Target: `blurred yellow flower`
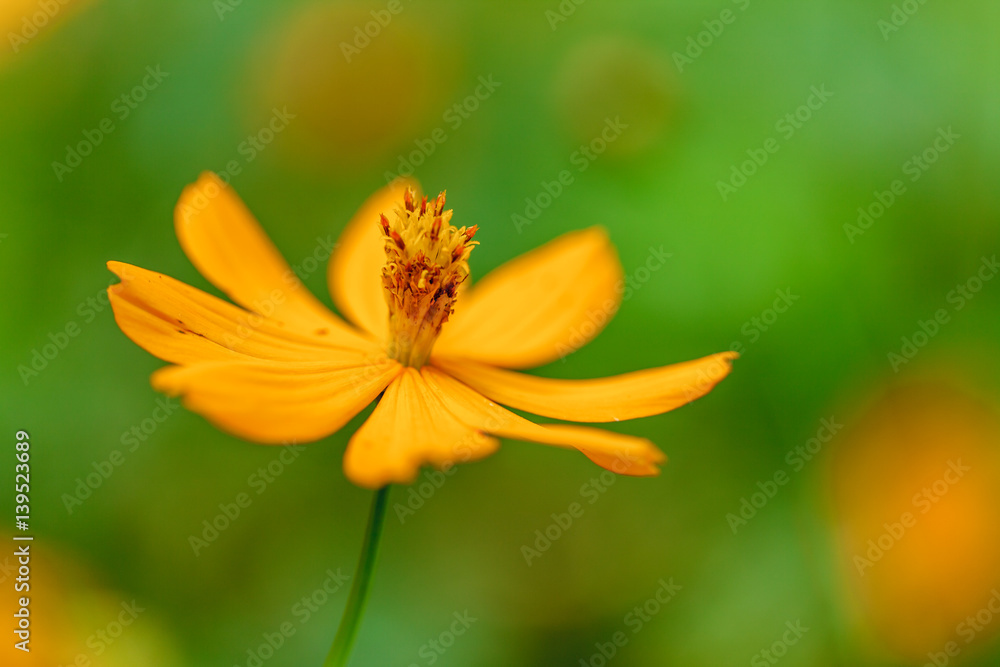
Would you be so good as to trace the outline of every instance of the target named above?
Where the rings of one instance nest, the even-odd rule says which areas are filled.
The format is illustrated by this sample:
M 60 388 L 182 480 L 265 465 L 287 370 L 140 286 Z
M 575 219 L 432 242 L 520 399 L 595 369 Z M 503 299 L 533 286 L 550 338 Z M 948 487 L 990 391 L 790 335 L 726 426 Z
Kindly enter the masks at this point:
M 256 132 L 264 121 L 254 110 L 287 107 L 296 118 L 275 148 L 275 157 L 301 169 L 352 173 L 361 166 L 384 165 L 406 145 L 405 154 L 413 150 L 412 140 L 440 113 L 439 103 L 459 96 L 454 87 L 455 72 L 463 61 L 460 44 L 430 36 L 447 34 L 445 7 L 435 13 L 432 25 L 421 24 L 420 12 L 406 12 L 407 3 L 392 2 L 399 14 L 388 10 L 384 1 L 374 11 L 371 3 L 354 0 L 339 2 L 312 2 L 289 5 L 287 20 L 276 22 L 264 43 L 247 58 L 247 99 L 239 106 L 247 114 L 243 121 L 248 131 Z M 344 100 L 365 100 L 365 104 L 346 104 Z M 409 91 L 405 96 L 394 93 L 402 89 Z
M 851 430 L 844 433 L 833 467 L 834 517 L 846 586 L 856 623 L 897 656 L 923 665 L 933 658 L 946 665 L 971 645 L 1000 632 L 1000 426 L 991 412 L 962 393 L 937 385 L 917 385 L 894 388 Z
M 69 14 L 86 4 L 90 0 L 4 0 L 0 5 L 0 32 L 7 44 L 0 51 L 0 62 L 5 58 L 11 58 L 22 52 L 35 38 L 49 30 L 53 24 L 60 22 Z
M 0 612 L 12 628 L 0 647 L 0 666 L 46 667 L 88 665 L 104 667 L 164 667 L 180 664 L 176 650 L 150 605 L 130 595 L 123 595 L 97 584 L 90 572 L 65 554 L 52 547 L 51 540 L 15 542 L 18 548 L 27 548 L 30 554 L 29 574 L 21 574 L 19 559 L 14 549 L 0 558 L 0 583 L 5 591 L 0 597 Z M 25 637 L 15 634 L 22 597 L 28 599 L 29 621 L 26 652 L 16 647 Z M 0 532 L 0 538 L 6 544 L 12 544 L 10 536 Z
M 119 262 L 108 263 L 122 281 L 108 289 L 119 328 L 145 350 L 176 365 L 155 372 L 153 387 L 184 398 L 185 405 L 230 432 L 253 441 L 274 444 L 317 440 L 334 432 L 385 391 L 370 417 L 351 439 L 344 460 L 345 474 L 356 484 L 372 488 L 413 480 L 422 464 L 441 466 L 482 458 L 498 449 L 497 436 L 575 448 L 602 467 L 626 475 L 654 475 L 665 456 L 647 439 L 572 425 L 538 425 L 499 406 L 497 402 L 552 418 L 582 422 L 610 422 L 664 413 L 708 393 L 730 370 L 735 353 L 720 353 L 694 361 L 602 379 L 575 381 L 534 377 L 507 370 L 545 364 L 593 337 L 621 303 L 622 268 L 604 230 L 595 228 L 569 233 L 499 268 L 471 288 L 466 288 L 475 228 L 453 227 L 443 193 L 432 200 L 414 195 L 414 182 L 397 181 L 370 197 L 344 231 L 329 267 L 329 285 L 336 304 L 357 328 L 338 318 L 308 292 L 234 192 L 213 174 L 206 174 L 184 191 L 176 210 L 176 231 L 184 250 L 202 274 L 243 308 L 228 303 L 164 275 Z

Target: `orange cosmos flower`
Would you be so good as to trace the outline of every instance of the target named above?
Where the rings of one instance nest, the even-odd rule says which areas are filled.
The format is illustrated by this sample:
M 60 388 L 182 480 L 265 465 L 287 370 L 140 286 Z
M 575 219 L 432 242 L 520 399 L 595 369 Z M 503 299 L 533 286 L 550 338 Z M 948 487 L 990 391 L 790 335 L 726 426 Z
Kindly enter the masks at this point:
M 948 376 L 933 375 L 890 388 L 840 439 L 831 466 L 832 507 L 843 582 L 837 589 L 844 597 L 851 621 L 863 636 L 896 655 L 885 662 L 942 665 L 964 660 L 974 644 L 982 645 L 1000 631 L 994 598 L 1000 595 L 1000 437 L 1000 425 L 991 405 L 982 403 Z
M 203 275 L 240 306 L 234 305 L 161 274 L 115 261 L 107 265 L 122 281 L 108 288 L 117 323 L 127 336 L 152 354 L 174 364 L 151 376 L 155 389 L 183 397 L 185 405 L 227 431 L 253 441 L 271 444 L 312 441 L 333 433 L 382 394 L 372 414 L 350 440 L 344 459 L 345 474 L 356 484 L 371 488 L 412 481 L 423 464 L 442 466 L 481 458 L 498 450 L 497 436 L 577 449 L 599 465 L 619 474 L 655 475 L 665 456 L 647 439 L 576 425 L 536 424 L 501 407 L 498 403 L 555 419 L 583 422 L 610 422 L 664 413 L 708 393 L 730 370 L 735 353 L 721 353 L 690 362 L 595 380 L 558 380 L 525 375 L 508 370 L 545 364 L 578 344 L 581 331 L 595 336 L 594 314 L 612 314 L 620 302 L 622 268 L 605 232 L 598 227 L 570 233 L 502 266 L 470 288 L 468 261 L 477 227 L 453 227 L 443 193 L 434 199 L 417 198 L 412 181 L 397 181 L 370 197 L 346 228 L 329 265 L 329 284 L 335 303 L 354 326 L 345 323 L 307 291 L 238 197 L 216 175 L 207 173 L 184 191 L 176 209 L 175 228 L 183 249 Z

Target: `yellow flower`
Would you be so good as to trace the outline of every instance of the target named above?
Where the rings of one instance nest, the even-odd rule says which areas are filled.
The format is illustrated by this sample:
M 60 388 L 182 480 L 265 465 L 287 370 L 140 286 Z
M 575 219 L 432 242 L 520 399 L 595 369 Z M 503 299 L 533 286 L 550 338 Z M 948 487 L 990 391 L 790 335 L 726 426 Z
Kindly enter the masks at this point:
M 61 23 L 65 17 L 72 14 L 88 4 L 87 0 L 60 0 L 56 2 L 41 2 L 37 0 L 4 0 L 0 5 L 0 35 L 3 35 L 4 47 L 0 49 L 0 65 L 8 58 L 12 61 L 40 36 L 54 30 L 52 24 Z M 44 36 L 38 40 L 44 41 Z
M 443 193 L 432 200 L 414 195 L 415 183 L 399 180 L 370 197 L 344 231 L 329 266 L 329 285 L 337 307 L 355 326 L 345 323 L 308 292 L 234 192 L 210 172 L 184 190 L 175 213 L 176 232 L 187 255 L 203 275 L 242 308 L 161 274 L 114 261 L 107 265 L 122 281 L 108 289 L 118 325 L 133 341 L 156 356 L 175 365 L 157 371 L 152 378 L 154 389 L 184 397 L 184 405 L 227 431 L 253 441 L 271 444 L 312 441 L 333 433 L 382 394 L 372 414 L 350 440 L 344 459 L 345 475 L 358 485 L 373 488 L 412 481 L 424 463 L 440 467 L 481 458 L 498 450 L 498 436 L 578 449 L 601 467 L 627 475 L 655 475 L 665 456 L 647 439 L 575 425 L 532 423 L 497 404 L 556 419 L 581 422 L 610 422 L 664 413 L 703 395 L 728 374 L 735 354 L 726 352 L 685 363 L 602 379 L 575 381 L 535 377 L 511 371 L 548 363 L 597 333 L 595 315 L 611 316 L 620 302 L 622 269 L 604 230 L 595 228 L 569 233 L 499 268 L 470 288 L 468 261 L 476 228 L 453 227 Z
M 865 664 L 947 664 L 961 652 L 956 664 L 1000 632 L 1000 505 L 1000 425 L 993 405 L 981 401 L 950 373 L 931 375 L 889 387 L 840 438 L 830 465 L 832 525 L 837 544 L 842 583 L 835 588 L 844 601 L 848 619 L 878 659 Z M 893 656 L 876 655 L 888 650 Z

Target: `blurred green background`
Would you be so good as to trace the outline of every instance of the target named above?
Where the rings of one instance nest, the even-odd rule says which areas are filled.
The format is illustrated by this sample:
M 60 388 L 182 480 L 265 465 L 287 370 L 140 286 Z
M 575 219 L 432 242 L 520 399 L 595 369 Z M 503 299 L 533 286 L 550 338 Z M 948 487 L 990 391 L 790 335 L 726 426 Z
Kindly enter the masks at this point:
M 324 270 L 302 262 L 338 234 L 364 198 L 410 164 L 428 192 L 446 188 L 458 224 L 479 224 L 474 276 L 570 230 L 597 224 L 607 227 L 635 289 L 597 340 L 538 374 L 572 378 L 610 375 L 736 349 L 743 353 L 731 376 L 706 398 L 675 412 L 610 427 L 653 439 L 671 459 L 658 479 L 620 478 L 597 494 L 583 488 L 602 471 L 575 453 L 515 442 L 447 477 L 412 515 L 401 513 L 415 487 L 395 489 L 372 600 L 352 664 L 465 666 L 855 665 L 998 664 L 1000 615 L 966 644 L 957 624 L 986 605 L 1000 577 L 995 539 L 1000 509 L 989 492 L 947 496 L 961 520 L 935 523 L 931 550 L 900 540 L 890 555 L 907 559 L 860 576 L 843 544 L 858 526 L 829 491 L 847 486 L 850 506 L 896 521 L 901 509 L 878 504 L 874 487 L 903 474 L 909 447 L 879 470 L 830 463 L 886 386 L 909 376 L 949 377 L 991 407 L 1000 393 L 1000 281 L 985 281 L 958 309 L 954 290 L 974 278 L 1000 246 L 1000 40 L 1000 6 L 987 0 L 964 2 L 572 2 L 300 2 L 95 0 L 63 4 L 7 0 L 0 14 L 7 43 L 0 58 L 0 278 L 6 287 L 0 313 L 2 440 L 12 448 L 18 428 L 31 433 L 34 517 L 38 597 L 51 596 L 49 655 L 16 664 L 175 665 L 319 665 L 330 644 L 347 592 L 319 593 L 330 571 L 352 574 L 371 494 L 346 482 L 340 465 L 345 443 L 362 418 L 284 465 L 278 449 L 248 445 L 178 408 L 160 423 L 148 375 L 163 364 L 124 338 L 100 296 L 113 278 L 103 264 L 113 258 L 165 273 L 217 294 L 187 261 L 173 235 L 172 210 L 179 193 L 205 169 L 225 173 L 306 284 L 329 305 Z M 575 500 L 586 512 L 528 566 L 522 552 Z M 242 492 L 253 502 L 198 554 L 189 541 Z M 814 437 L 826 417 L 846 426 L 797 472 L 785 455 Z M 743 526 L 727 518 L 780 470 L 789 478 Z M 76 334 L 34 374 L 23 370 L 72 323 Z M 598 155 L 580 157 L 610 119 L 625 126 Z M 5 517 L 12 515 L 13 457 L 0 467 Z M 646 603 L 670 579 L 682 589 L 663 607 Z M 977 451 L 994 463 L 1000 442 L 989 428 Z M 574 178 L 555 199 L 540 197 L 564 169 Z M 290 116 L 281 132 L 259 135 L 276 110 Z M 92 490 L 85 485 L 113 456 L 122 462 Z M 123 628 L 112 627 L 132 600 L 144 610 Z M 265 645 L 286 621 L 295 631 L 272 652 Z M 949 315 L 931 337 L 918 334 L 940 308 Z M 671 255 L 659 271 L 644 270 L 652 248 Z M 980 481 L 997 478 L 986 462 L 973 470 Z M 956 657 L 941 655 L 947 638 L 962 648 Z M 781 291 L 792 304 L 783 312 L 771 311 Z M 906 600 L 886 592 L 912 588 L 923 591 Z M 940 632 L 936 635 L 908 620 L 915 614 Z M 258 470 L 271 464 L 272 481 L 261 486 Z M 898 578 L 898 586 L 874 585 L 875 576 Z M 917 355 L 901 363 L 907 338 Z

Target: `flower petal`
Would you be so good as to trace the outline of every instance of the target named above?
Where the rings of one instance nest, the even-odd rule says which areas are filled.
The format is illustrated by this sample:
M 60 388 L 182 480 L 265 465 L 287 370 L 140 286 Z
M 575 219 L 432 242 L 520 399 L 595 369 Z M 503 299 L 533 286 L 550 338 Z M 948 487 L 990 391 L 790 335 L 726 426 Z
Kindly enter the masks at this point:
M 623 289 L 623 272 L 616 253 L 603 229 L 596 227 L 566 234 L 501 266 L 487 275 L 458 300 L 453 317 L 444 327 L 435 348 L 441 355 L 467 358 L 502 367 L 521 368 L 537 366 L 566 355 L 582 346 L 596 335 L 617 311 Z
M 372 401 L 399 373 L 402 367 L 393 360 L 370 363 L 360 359 L 352 362 L 270 362 L 266 361 L 210 362 L 185 367 L 175 366 L 162 369 L 153 374 L 152 383 L 155 389 L 173 395 L 183 395 L 185 407 L 204 416 L 218 427 L 242 438 L 267 444 L 288 444 L 318 440 L 336 431 Z
M 301 282 L 236 193 L 212 172 L 206 172 L 193 184 L 184 189 L 175 210 L 175 230 L 182 247 L 196 268 L 211 282 L 236 302 L 252 312 L 272 318 L 305 333 L 331 329 L 350 329 L 347 325 L 322 304 Z
M 333 300 L 342 313 L 353 322 L 381 340 L 387 336 L 388 311 L 381 280 L 382 269 L 386 261 L 384 245 L 378 224 L 380 214 L 390 215 L 396 207 L 401 205 L 405 188 L 410 187 L 419 193 L 419 186 L 414 180 L 398 179 L 371 196 L 361 207 L 342 232 L 328 269 L 328 281 Z
M 122 293 L 122 288 L 116 285 L 109 288 L 108 293 L 116 321 L 121 330 L 134 342 L 158 358 L 177 364 L 187 364 L 215 360 L 237 360 L 250 358 L 201 335 L 196 334 L 188 328 L 178 326 L 170 319 L 145 309 L 140 305 L 128 300 Z
M 121 283 L 109 287 L 109 295 L 117 322 L 127 336 L 152 354 L 168 361 L 181 363 L 232 358 L 234 353 L 260 359 L 279 360 L 304 360 L 333 359 L 345 352 L 375 354 L 378 349 L 375 343 L 358 333 L 349 330 L 329 329 L 325 336 L 301 334 L 281 326 L 279 322 L 249 312 L 165 275 L 119 262 L 109 262 L 107 267 L 121 279 Z
M 538 377 L 496 368 L 468 361 L 434 357 L 434 364 L 494 401 L 519 409 L 553 418 L 581 422 L 607 422 L 638 418 L 667 412 L 705 395 L 731 371 L 731 360 L 739 356 L 733 352 L 724 352 L 687 362 L 600 379 L 566 380 Z
M 443 406 L 438 396 L 430 390 L 419 371 L 406 367 L 387 389 L 370 417 L 351 439 L 344 457 L 344 470 L 349 479 L 360 486 L 378 488 L 390 483 L 409 483 L 415 479 L 422 464 L 430 464 L 440 467 L 449 466 L 457 462 L 477 459 L 493 453 L 499 446 L 497 440 L 460 421 Z
M 634 476 L 651 476 L 659 473 L 658 465 L 667 459 L 648 439 L 592 428 L 569 425 L 537 425 L 495 404 L 474 390 L 436 368 L 426 366 L 420 371 L 428 385 L 436 392 L 442 404 L 461 421 L 482 431 L 499 436 L 577 449 L 600 466 L 616 473 Z

